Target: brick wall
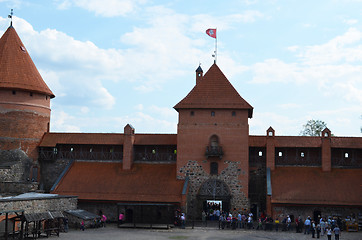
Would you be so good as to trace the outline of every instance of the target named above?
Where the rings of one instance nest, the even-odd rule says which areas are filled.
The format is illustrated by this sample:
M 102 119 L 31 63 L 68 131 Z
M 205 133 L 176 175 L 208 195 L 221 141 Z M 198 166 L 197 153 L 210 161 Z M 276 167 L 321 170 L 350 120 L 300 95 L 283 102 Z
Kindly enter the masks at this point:
M 216 109 L 218 110 L 202 109 L 192 110 L 194 114 L 191 114 L 191 110 L 179 109 L 179 117 L 177 141 L 177 178 L 184 179 L 187 175 L 190 180 L 189 185 L 188 206 L 196 205 L 200 208 L 200 203 L 190 204 L 196 200 L 196 196 L 202 183 L 213 177 L 215 177 L 228 185 L 232 196 L 230 201 L 231 209 L 249 209 L 248 195 L 249 161 L 249 137 L 248 114 L 247 110 L 238 110 L 234 116 L 231 110 Z M 223 154 L 222 159 L 215 157 L 207 159 L 205 155 L 206 147 L 210 145 L 210 138 L 216 134 L 219 141 L 219 145 L 223 150 Z M 210 176 L 210 167 L 212 161 L 218 163 L 218 174 L 215 176 Z M 211 117 L 211 111 L 214 111 L 215 115 Z M 196 210 L 201 214 L 202 209 Z
M 22 91 L 16 91 L 0 89 L 0 149 L 4 150 L 19 149 L 23 150 L 31 159 L 36 162 L 38 158 L 38 152 L 36 148 L 45 132 L 48 130 L 50 119 L 50 98 L 42 94 L 33 93 Z

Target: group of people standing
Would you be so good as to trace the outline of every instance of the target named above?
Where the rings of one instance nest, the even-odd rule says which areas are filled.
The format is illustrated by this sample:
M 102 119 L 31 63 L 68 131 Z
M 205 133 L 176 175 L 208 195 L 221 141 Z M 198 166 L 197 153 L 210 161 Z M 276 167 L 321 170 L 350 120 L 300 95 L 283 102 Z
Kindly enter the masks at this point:
M 339 237 L 341 233 L 341 230 L 337 221 L 331 218 L 325 219 L 321 218 L 317 221 L 311 220 L 312 219 L 308 216 L 304 223 L 305 229 L 303 234 L 307 234 L 311 233 L 312 234 L 312 238 L 315 238 L 315 234 L 319 239 L 321 235 L 322 237 L 326 234 L 328 238 L 328 240 L 331 240 L 333 233 L 335 236 L 335 240 L 339 240 Z
M 223 212 L 219 213 L 216 209 L 213 213 L 214 218 L 209 218 L 210 220 L 214 219 L 219 221 L 221 230 L 227 228 L 233 229 L 242 228 L 246 229 L 267 230 L 273 230 L 274 227 L 276 231 L 288 231 L 292 230 L 293 220 L 295 224 L 295 229 L 297 233 L 311 234 L 312 238 L 319 238 L 325 235 L 331 240 L 333 235 L 335 236 L 335 240 L 338 240 L 341 233 L 340 225 L 341 227 L 341 222 L 336 219 L 329 217 L 328 219 L 320 218 L 316 220 L 312 220 L 309 215 L 304 221 L 301 216 L 300 216 L 294 220 L 292 216 L 286 215 L 281 218 L 280 221 L 278 217 L 274 220 L 263 213 L 261 214 L 256 223 L 254 223 L 253 213 L 230 212 L 230 213 Z M 204 211 L 202 213 L 202 220 L 204 221 L 211 216 Z
M 218 218 L 220 223 L 220 227 L 223 229 L 228 228 L 235 229 L 240 228 L 250 229 L 254 228 L 253 219 L 253 214 L 251 213 L 247 214 L 238 212 L 231 213 L 233 212 L 225 213 L 227 212 L 222 212 Z

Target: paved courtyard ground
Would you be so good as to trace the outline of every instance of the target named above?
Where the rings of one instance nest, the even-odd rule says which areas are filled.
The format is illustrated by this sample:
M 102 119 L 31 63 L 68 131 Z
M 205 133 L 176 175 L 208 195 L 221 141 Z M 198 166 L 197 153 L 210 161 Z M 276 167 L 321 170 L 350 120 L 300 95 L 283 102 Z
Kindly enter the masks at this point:
M 97 239 L 110 240 L 116 239 L 127 240 L 168 240 L 172 239 L 181 240 L 192 240 L 197 239 L 206 240 L 232 240 L 236 239 L 257 240 L 265 239 L 272 240 L 292 240 L 296 239 L 301 240 L 308 239 L 312 239 L 311 235 L 305 235 L 300 233 L 290 232 L 277 232 L 250 230 L 221 230 L 213 228 L 207 228 L 197 227 L 193 229 L 189 227 L 185 229 L 173 228 L 168 230 L 162 229 L 149 229 L 117 228 L 116 225 L 109 224 L 106 228 L 90 229 L 83 231 L 71 229 L 68 233 L 61 233 L 59 238 L 55 236 L 49 239 L 60 239 L 95 240 Z M 362 240 L 362 232 L 342 232 L 340 239 L 343 240 Z M 327 236 L 324 236 L 319 239 L 327 239 Z M 334 240 L 334 236 L 331 238 Z

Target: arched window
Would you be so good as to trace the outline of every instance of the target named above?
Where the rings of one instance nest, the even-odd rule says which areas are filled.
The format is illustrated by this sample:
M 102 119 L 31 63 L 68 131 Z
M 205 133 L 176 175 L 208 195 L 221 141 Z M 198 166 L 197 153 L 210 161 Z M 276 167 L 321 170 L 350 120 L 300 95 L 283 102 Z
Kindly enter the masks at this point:
M 218 147 L 219 145 L 219 139 L 217 135 L 212 135 L 210 138 L 210 146 L 213 147 Z

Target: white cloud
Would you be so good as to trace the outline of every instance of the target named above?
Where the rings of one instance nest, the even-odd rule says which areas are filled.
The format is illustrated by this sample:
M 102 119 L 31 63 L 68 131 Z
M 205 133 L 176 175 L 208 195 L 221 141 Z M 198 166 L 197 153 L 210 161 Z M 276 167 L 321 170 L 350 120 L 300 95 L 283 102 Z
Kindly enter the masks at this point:
M 95 98 L 92 102 L 93 104 L 97 106 L 102 107 L 109 110 L 110 108 L 111 110 L 115 103 L 115 98 L 111 95 L 107 89 L 101 86 L 94 86 L 93 85 L 94 89 L 93 93 L 96 94 Z
M 142 111 L 144 108 L 143 104 L 139 104 L 134 107 L 134 108 L 139 111 Z
M 214 27 L 218 29 L 218 31 L 223 31 L 231 29 L 235 29 L 239 26 L 234 24 L 239 23 L 251 23 L 256 21 L 259 19 L 265 18 L 264 14 L 259 11 L 251 10 L 246 10 L 241 13 L 237 14 L 233 14 L 225 16 L 216 16 L 205 14 L 199 14 L 191 17 L 191 21 L 193 22 L 192 27 L 192 31 L 196 32 L 200 32 L 204 31 L 209 28 L 213 28 Z
M 150 111 L 158 115 L 160 115 L 164 117 L 167 117 L 172 119 L 176 119 L 178 115 L 177 116 L 177 112 L 173 109 L 168 107 L 160 107 L 153 105 L 150 107 Z
M 284 103 L 286 104 L 281 104 L 278 106 L 282 109 L 286 110 L 293 109 L 297 109 L 303 107 L 299 104 L 293 103 Z
M 263 135 L 266 134 L 266 130 L 271 126 L 275 131 L 277 135 L 287 135 L 287 133 L 294 133 L 299 134 L 300 130 L 302 129 L 303 121 L 302 119 L 293 119 L 289 116 L 285 116 L 274 112 L 255 112 L 253 118 L 249 121 L 250 129 L 250 134 L 259 134 Z
M 279 82 L 286 83 L 292 81 L 299 83 L 307 81 L 300 73 L 301 69 L 297 64 L 293 63 L 292 64 L 286 63 L 278 59 L 268 59 L 263 62 L 257 63 L 251 68 L 254 74 L 252 81 L 254 83 L 264 83 Z
M 88 107 L 84 106 L 80 108 L 80 112 L 84 114 L 85 114 L 89 113 L 90 109 Z
M 338 36 L 324 44 L 319 45 L 309 46 L 303 48 L 298 56 L 304 63 L 313 66 L 323 64 L 335 64 L 341 61 L 349 62 L 362 61 L 362 45 L 361 41 L 362 37 L 362 32 L 354 28 L 350 28 L 347 32 L 340 36 Z
M 330 40 L 324 44 L 304 47 L 300 46 L 294 46 L 289 49 L 296 54 L 298 61 L 289 63 L 283 61 L 278 59 L 268 59 L 262 62 L 254 64 L 252 68 L 253 76 L 252 83 L 294 83 L 299 85 L 304 84 L 311 84 L 321 90 L 323 95 L 328 96 L 332 95 L 346 100 L 351 103 L 358 102 L 362 104 L 361 98 L 362 81 L 360 77 L 362 74 L 362 68 L 361 64 L 362 58 L 362 32 L 354 28 L 350 28 L 347 32 Z
M 147 2 L 146 0 L 109 0 L 105 2 L 104 0 L 62 0 L 58 2 L 58 9 L 67 9 L 74 5 L 75 6 L 82 8 L 101 16 L 106 17 L 124 16 L 125 15 L 133 12 L 141 5 Z
M 76 119 L 63 111 L 53 111 L 52 114 L 52 118 L 51 131 L 54 132 L 60 132 L 58 131 L 65 132 L 80 132 L 80 129 L 78 125 L 76 125 L 70 124 Z
M 342 21 L 348 25 L 353 25 L 358 23 L 358 20 L 356 19 L 345 19 Z

